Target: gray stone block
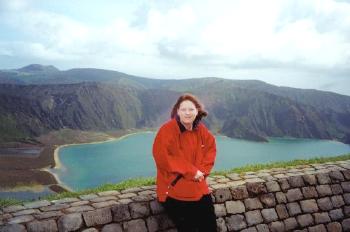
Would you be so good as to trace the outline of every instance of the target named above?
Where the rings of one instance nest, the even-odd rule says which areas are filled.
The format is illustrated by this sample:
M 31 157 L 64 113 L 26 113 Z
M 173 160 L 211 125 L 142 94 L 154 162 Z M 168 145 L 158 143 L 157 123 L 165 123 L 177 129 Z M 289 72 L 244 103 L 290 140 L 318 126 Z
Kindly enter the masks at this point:
M 329 174 L 330 177 L 333 183 L 338 183 L 342 181 L 344 181 L 344 177 L 340 171 L 331 171 Z
M 342 222 L 342 226 L 344 231 L 350 231 L 350 218 L 346 219 L 345 218 Z
M 276 199 L 278 203 L 287 203 L 287 199 L 285 193 L 281 192 L 276 192 Z
M 333 206 L 329 197 L 324 197 L 326 198 L 321 198 L 317 200 L 317 203 L 319 207 L 322 211 L 328 211 L 334 208 L 333 207 Z
M 0 225 L 0 232 L 27 232 L 27 231 L 24 225 L 18 224 L 9 224 L 7 225 L 6 225 L 2 227 Z
M 92 206 L 97 209 L 101 208 L 105 208 L 111 206 L 119 204 L 117 201 L 116 201 L 110 200 L 112 201 L 107 201 L 103 202 L 93 203 Z
M 97 195 L 102 196 L 117 195 L 121 194 L 120 193 L 120 192 L 115 190 L 111 190 L 109 191 L 105 191 L 97 193 Z
M 304 187 L 302 188 L 302 192 L 305 198 L 308 199 L 313 198 L 317 198 L 318 196 L 318 194 L 315 187 L 313 186 L 307 186 L 309 187 Z
M 346 180 L 350 180 L 350 170 L 343 170 L 341 171 L 343 175 Z
M 94 208 L 88 205 L 83 205 L 85 206 L 78 206 L 65 209 L 64 211 L 68 213 L 77 213 L 89 211 L 93 211 L 94 209 Z
M 302 176 L 306 185 L 316 185 L 317 183 L 316 177 L 313 175 L 304 175 Z
M 263 217 L 265 223 L 268 223 L 278 220 L 278 217 L 275 209 L 273 208 L 268 208 L 270 209 L 265 209 L 261 210 L 261 213 Z
M 122 226 L 121 225 L 116 223 L 112 223 L 112 224 L 105 225 L 102 229 L 102 231 L 100 232 L 123 232 Z
M 162 231 L 171 227 L 175 227 L 173 223 L 166 214 L 160 214 L 162 215 L 157 215 L 149 217 L 146 220 L 147 225 L 148 229 L 149 232 L 153 232 L 162 230 Z
M 118 222 L 119 222 L 131 219 L 131 216 L 129 210 L 128 205 L 124 204 L 118 204 L 120 205 L 116 205 L 111 208 L 113 215 L 113 221 Z
M 6 213 L 11 213 L 16 212 L 18 211 L 27 209 L 27 208 L 21 205 L 12 205 L 14 206 L 10 206 L 3 208 L 3 212 Z
M 303 196 L 299 188 L 294 188 L 296 189 L 289 189 L 287 192 L 286 196 L 288 200 L 288 202 L 292 202 L 300 200 L 304 199 L 303 198 Z
M 332 220 L 333 221 L 337 221 L 344 218 L 344 215 L 341 208 L 340 209 L 336 209 L 329 211 L 329 215 Z
M 129 221 L 123 223 L 123 227 L 125 232 L 143 232 L 147 231 L 147 228 L 145 222 L 141 219 L 138 219 Z
M 252 195 L 250 196 L 255 196 L 261 194 L 267 193 L 267 190 L 265 185 L 263 184 L 265 183 L 255 182 L 253 183 L 247 183 L 246 185 L 248 193 Z
M 37 209 L 25 209 L 27 210 L 18 211 L 11 214 L 14 216 L 28 215 L 32 214 L 39 213 L 41 212 Z
M 136 193 L 143 190 L 142 188 L 138 187 L 132 187 L 121 191 L 122 194 L 129 193 Z
M 52 203 L 57 204 L 70 203 L 75 202 L 80 200 L 77 198 L 62 198 L 64 199 L 55 200 L 51 201 Z
M 296 188 L 303 187 L 305 186 L 302 176 L 292 176 L 288 178 L 288 181 L 291 188 Z
M 331 201 L 332 203 L 334 208 L 338 208 L 343 206 L 344 205 L 345 205 L 343 198 L 341 195 L 335 195 L 337 196 L 333 196 L 331 197 Z
M 85 223 L 88 227 L 92 227 L 93 226 L 107 224 L 111 222 L 112 222 L 112 214 L 110 208 L 105 208 L 101 209 L 97 209 L 94 211 L 89 212 L 85 212 L 84 211 L 83 216 Z
M 269 228 L 267 224 L 260 224 L 256 225 L 256 227 L 258 231 L 259 232 L 269 232 Z
M 289 183 L 286 178 L 281 178 L 283 179 L 278 179 L 277 182 L 279 183 L 280 187 L 282 190 L 283 191 L 285 191 L 289 189 L 290 187 Z
M 286 231 L 290 231 L 296 229 L 298 226 L 298 224 L 295 218 L 293 217 L 289 218 L 288 218 L 284 220 L 285 228 Z
M 233 180 L 240 180 L 241 178 L 238 173 L 231 173 L 229 174 L 228 174 L 225 176 Z
M 221 217 L 226 216 L 227 212 L 226 213 L 226 208 L 224 204 L 214 204 L 215 215 L 218 217 Z M 234 205 L 232 208 L 236 209 L 235 208 Z M 242 202 L 243 208 L 244 206 Z M 234 214 L 233 212 L 232 214 Z
M 113 200 L 117 200 L 117 197 L 113 196 L 105 196 L 103 197 L 99 197 L 91 199 L 90 201 L 95 203 L 99 202 L 103 202 Z
M 233 201 L 234 200 L 241 200 L 249 197 L 247 189 L 245 185 L 241 186 L 232 187 L 230 188 Z
M 241 232 L 257 232 L 257 229 L 254 227 L 251 227 L 241 230 Z
M 149 207 L 148 202 L 133 202 L 129 204 L 130 213 L 132 218 L 136 219 L 137 218 L 148 216 L 150 214 L 150 210 Z
M 350 217 L 350 206 L 344 206 L 343 210 L 344 212 L 345 217 Z
M 348 181 L 346 182 L 342 182 L 341 185 L 343 189 L 343 190 L 345 193 L 349 193 L 350 191 L 350 182 Z
M 64 214 L 60 211 L 46 211 L 48 212 L 37 213 L 39 214 L 34 214 L 34 217 L 39 220 L 41 220 L 51 218 L 57 218 L 63 215 Z
M 332 186 L 331 184 L 331 189 L 333 194 L 336 195 L 343 194 L 343 190 L 340 184 L 333 184 Z
M 328 173 L 320 173 L 316 174 L 316 175 L 318 182 L 320 185 L 329 184 L 331 183 L 331 180 Z
M 67 204 L 56 204 L 54 205 L 42 207 L 39 209 L 42 211 L 54 211 L 68 208 L 70 206 Z
M 281 189 L 277 181 L 269 181 L 265 183 L 266 187 L 269 193 L 270 192 L 276 192 L 281 191 Z
M 338 222 L 330 222 L 332 223 L 328 223 L 327 226 L 327 231 L 332 232 L 342 232 L 342 225 Z
M 31 215 L 21 215 L 23 216 L 19 216 L 8 219 L 8 223 L 11 224 L 17 224 L 22 223 L 29 222 L 34 220 L 34 217 Z
M 314 226 L 308 228 L 308 231 L 311 232 L 327 232 L 326 227 L 322 224 Z
M 263 204 L 264 207 L 274 207 L 276 205 L 276 201 L 273 193 L 267 193 L 269 194 L 264 194 L 260 196 L 260 200 Z
M 249 198 L 244 200 L 244 204 L 246 209 L 247 210 L 262 209 L 263 208 L 262 204 L 259 200 L 258 198 Z
M 86 200 L 84 201 L 78 201 L 70 203 L 70 207 L 73 207 L 86 205 L 90 204 L 90 201 Z
M 3 213 L 5 214 L 0 214 L 0 220 L 2 220 L 6 221 L 8 219 L 12 218 L 12 215 L 9 213 Z
M 320 185 L 316 186 L 316 189 L 318 193 L 319 197 L 329 196 L 333 194 L 332 193 L 331 189 L 329 185 Z
M 243 201 L 229 201 L 225 202 L 226 209 L 228 214 L 235 214 L 242 213 L 246 211 L 245 205 L 241 202 Z
M 248 226 L 256 225 L 262 223 L 263 221 L 262 215 L 261 214 L 259 210 L 255 210 L 253 211 L 249 211 L 245 213 L 245 216 Z
M 216 219 L 217 231 L 218 232 L 226 232 L 228 231 L 227 228 L 226 224 L 224 219 L 220 217 L 221 218 Z
M 216 189 L 214 193 L 213 194 L 215 198 L 215 202 L 218 203 L 222 203 L 228 200 L 232 200 L 232 197 L 231 192 L 229 188 L 223 188 L 221 189 Z
M 322 212 L 324 213 L 314 213 L 313 215 L 315 220 L 315 224 L 322 224 L 330 222 L 331 220 L 327 212 Z
M 276 211 L 278 215 L 279 218 L 282 219 L 288 218 L 289 216 L 286 206 L 284 204 L 280 204 L 276 206 Z
M 27 203 L 24 204 L 24 207 L 28 209 L 41 208 L 39 207 L 49 206 L 51 203 L 50 202 L 46 200 L 41 200 L 43 201 L 38 201 Z
M 132 200 L 128 198 L 124 198 L 126 199 L 122 199 L 118 200 L 118 203 L 127 205 L 128 204 L 132 202 Z
M 82 232 L 100 232 L 95 228 L 88 228 L 81 231 Z
M 291 202 L 293 203 L 289 203 L 285 206 L 287 206 L 288 212 L 290 216 L 294 216 L 299 214 L 301 213 L 301 209 L 298 203 L 296 202 Z
M 130 192 L 131 193 L 126 193 L 118 195 L 118 198 L 122 199 L 131 198 L 137 196 L 137 194 Z
M 244 216 L 242 215 L 237 214 L 229 217 L 226 217 L 226 224 L 229 231 L 237 231 L 243 229 L 247 227 L 247 225 L 244 219 Z
M 94 194 L 85 194 L 87 195 L 82 195 L 78 197 L 82 200 L 90 200 L 98 197 L 98 195 Z
M 345 193 L 344 195 L 343 193 L 344 200 L 347 205 L 350 205 L 350 193 Z
M 298 224 L 302 227 L 307 227 L 313 225 L 314 223 L 313 216 L 312 218 L 311 214 L 301 214 L 303 215 L 298 215 L 297 218 Z
M 154 199 L 151 195 L 137 195 L 139 196 L 135 196 L 131 198 L 133 200 L 131 201 L 138 202 L 148 202 Z
M 164 212 L 164 207 L 157 201 L 159 200 L 154 200 L 150 202 L 150 208 L 152 213 L 155 214 L 159 214 L 163 212 Z
M 69 214 L 61 216 L 58 220 L 57 225 L 58 223 L 58 228 L 60 232 L 74 231 L 79 229 L 83 226 L 83 222 L 82 215 L 79 213 L 75 213 L 73 214 Z
M 58 231 L 58 228 L 55 220 L 47 220 L 45 221 L 34 221 L 27 224 L 27 226 L 28 232 L 53 232 Z
M 285 231 L 285 227 L 283 222 L 279 221 L 274 221 L 276 222 L 271 222 L 269 225 L 270 231 L 273 232 L 283 232 Z
M 308 199 L 310 200 L 306 200 L 300 201 L 301 208 L 304 213 L 313 213 L 319 211 L 318 206 L 315 199 Z

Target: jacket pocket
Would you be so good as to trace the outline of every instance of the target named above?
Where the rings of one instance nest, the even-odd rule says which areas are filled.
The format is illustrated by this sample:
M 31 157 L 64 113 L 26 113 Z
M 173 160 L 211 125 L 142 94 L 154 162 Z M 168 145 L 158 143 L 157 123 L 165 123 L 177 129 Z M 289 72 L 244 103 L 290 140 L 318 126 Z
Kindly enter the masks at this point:
M 199 192 L 199 187 L 197 182 L 192 181 L 191 181 L 183 178 L 179 179 L 175 186 L 171 186 L 171 193 L 175 196 L 177 196 L 183 198 L 194 198 L 198 196 Z

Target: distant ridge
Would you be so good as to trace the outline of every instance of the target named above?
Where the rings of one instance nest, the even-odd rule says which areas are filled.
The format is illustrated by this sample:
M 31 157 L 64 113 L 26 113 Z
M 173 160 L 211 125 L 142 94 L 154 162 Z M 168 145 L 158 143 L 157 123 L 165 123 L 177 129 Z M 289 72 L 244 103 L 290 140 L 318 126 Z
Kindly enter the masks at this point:
M 350 97 L 335 93 L 316 90 L 310 90 L 276 86 L 257 80 L 232 80 L 213 77 L 185 79 L 179 80 L 162 80 L 134 76 L 116 71 L 86 68 L 61 71 L 53 66 L 45 66 L 34 64 L 15 70 L 0 70 L 0 141 L 8 141 L 19 140 L 27 137 L 32 138 L 58 129 L 65 128 L 84 130 L 105 131 L 117 129 L 156 127 L 169 118 L 169 110 L 176 99 L 182 92 L 190 92 L 199 96 L 203 101 L 209 112 L 209 116 L 205 121 L 212 131 L 232 137 L 261 141 L 266 141 L 267 137 L 281 137 L 285 136 L 303 138 L 333 139 L 350 144 Z
M 19 69 L 17 69 L 17 71 L 22 72 L 27 72 L 31 73 L 40 72 L 57 72 L 60 70 L 55 67 L 56 66 L 51 65 L 43 66 L 45 65 L 35 64 L 30 64 L 30 65 L 23 67 Z

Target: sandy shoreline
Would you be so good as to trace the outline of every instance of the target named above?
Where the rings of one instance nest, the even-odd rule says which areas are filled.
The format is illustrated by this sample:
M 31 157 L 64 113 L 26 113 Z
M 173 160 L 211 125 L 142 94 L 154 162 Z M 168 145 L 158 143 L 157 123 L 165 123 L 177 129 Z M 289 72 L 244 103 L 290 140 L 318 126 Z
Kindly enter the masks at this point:
M 83 143 L 76 143 L 60 145 L 57 146 L 54 151 L 54 157 L 55 167 L 54 165 L 53 169 L 64 169 L 64 167 L 62 163 L 59 158 L 59 150 L 64 147 L 81 145 L 94 144 L 104 143 L 109 142 L 121 140 L 129 136 L 141 133 L 150 133 L 154 131 L 137 131 L 139 132 L 135 132 L 120 136 L 121 137 L 110 137 L 106 140 L 102 141 L 89 142 Z M 57 174 L 53 172 L 48 168 L 43 168 L 40 170 L 48 172 L 52 175 L 53 175 L 59 185 L 70 191 L 75 192 L 71 188 L 65 185 L 60 179 Z
M 104 143 L 123 139 L 129 136 L 140 133 L 151 133 L 155 132 L 155 128 L 145 128 L 143 129 L 137 130 L 113 131 L 104 133 L 103 137 L 101 139 L 101 135 L 95 133 L 89 134 L 84 134 L 81 136 L 80 132 L 76 133 L 74 131 L 62 132 L 68 134 L 68 138 L 61 139 L 59 134 L 50 135 L 39 139 L 40 140 L 43 150 L 38 157 L 14 156 L 0 156 L 0 191 L 13 189 L 15 191 L 23 187 L 33 188 L 33 191 L 37 190 L 39 186 L 47 187 L 54 192 L 58 193 L 66 191 L 70 191 L 74 192 L 74 190 L 64 184 L 58 175 L 57 171 L 65 168 L 60 160 L 59 155 L 60 148 L 67 146 L 71 146 L 87 144 L 91 144 Z M 20 144 L 16 147 L 26 147 L 26 144 Z M 69 143 L 71 141 L 74 143 Z M 11 145 L 7 147 L 12 147 Z

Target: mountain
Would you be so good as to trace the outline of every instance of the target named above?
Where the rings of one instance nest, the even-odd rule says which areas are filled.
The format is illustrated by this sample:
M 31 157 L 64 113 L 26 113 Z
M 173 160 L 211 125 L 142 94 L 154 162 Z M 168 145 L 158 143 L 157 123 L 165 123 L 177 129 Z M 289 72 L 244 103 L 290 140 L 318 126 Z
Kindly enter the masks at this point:
M 190 92 L 198 96 L 202 100 L 210 114 L 205 121 L 211 130 L 231 137 L 262 141 L 266 141 L 266 137 L 281 137 L 286 136 L 306 138 L 334 139 L 350 144 L 350 97 L 334 93 L 315 90 L 309 90 L 274 86 L 257 80 L 230 80 L 212 77 L 181 80 L 161 80 L 138 77 L 114 71 L 95 69 L 73 69 L 65 71 L 61 71 L 52 66 L 30 65 L 20 69 L 0 71 L 0 137 L 0 141 L 11 141 L 34 137 L 63 128 L 67 128 L 83 130 L 104 131 L 120 129 L 151 127 L 157 127 L 169 117 L 170 109 L 179 95 L 184 92 Z
M 40 73 L 44 72 L 49 73 L 54 72 L 58 72 L 59 70 L 55 67 L 51 65 L 46 66 L 38 64 L 33 64 L 26 66 L 16 70 L 19 72 L 28 73 Z

